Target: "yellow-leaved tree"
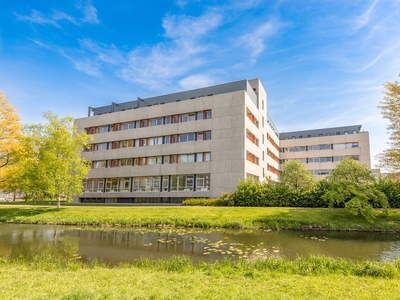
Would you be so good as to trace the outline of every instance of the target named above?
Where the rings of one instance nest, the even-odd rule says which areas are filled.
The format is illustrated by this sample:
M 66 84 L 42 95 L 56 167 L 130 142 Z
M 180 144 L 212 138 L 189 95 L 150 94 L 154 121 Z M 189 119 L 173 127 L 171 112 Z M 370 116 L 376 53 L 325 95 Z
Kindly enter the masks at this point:
M 16 110 L 13 106 L 9 104 L 8 100 L 2 92 L 0 92 L 0 168 L 3 168 L 12 163 L 11 153 L 15 150 L 18 145 L 18 140 L 20 136 L 21 132 L 21 127 L 20 118 L 16 112 Z

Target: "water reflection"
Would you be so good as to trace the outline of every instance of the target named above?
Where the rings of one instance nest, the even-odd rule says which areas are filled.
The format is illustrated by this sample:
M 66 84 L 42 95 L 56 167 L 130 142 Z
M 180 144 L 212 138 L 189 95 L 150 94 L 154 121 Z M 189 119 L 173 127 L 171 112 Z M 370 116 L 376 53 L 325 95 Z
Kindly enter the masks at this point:
M 0 257 L 21 258 L 32 260 L 39 254 L 48 253 L 56 257 L 71 259 L 81 256 L 83 261 L 89 261 L 98 260 L 112 263 L 125 262 L 130 262 L 143 257 L 154 259 L 167 259 L 177 255 L 183 255 L 191 257 L 193 261 L 215 261 L 226 257 L 231 258 L 243 258 L 248 259 L 255 258 L 282 257 L 288 259 L 294 259 L 299 256 L 308 257 L 312 255 L 319 255 L 356 260 L 368 259 L 382 261 L 388 260 L 392 261 L 400 257 L 400 238 L 398 234 L 357 233 L 351 232 L 272 231 L 260 230 L 247 231 L 241 230 L 188 230 L 102 229 L 95 229 L 40 225 L 17 225 L 5 224 L 0 226 Z

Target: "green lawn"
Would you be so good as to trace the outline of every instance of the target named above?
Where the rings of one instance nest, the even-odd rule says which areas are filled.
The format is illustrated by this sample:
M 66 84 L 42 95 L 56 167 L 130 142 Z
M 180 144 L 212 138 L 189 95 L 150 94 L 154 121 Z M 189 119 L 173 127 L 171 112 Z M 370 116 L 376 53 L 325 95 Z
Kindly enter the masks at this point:
M 393 263 L 363 262 L 355 262 L 325 258 L 299 259 L 295 261 L 279 260 L 245 260 L 195 264 L 186 258 L 178 258 L 167 261 L 140 260 L 128 265 L 110 266 L 100 264 L 84 265 L 73 257 L 60 258 L 48 253 L 43 253 L 34 257 L 33 261 L 0 259 L 0 299 L 400 299 L 400 259 Z M 126 206 L 122 207 L 104 206 L 66 206 L 58 212 L 54 207 L 22 205 L 0 205 L 0 222 L 21 223 L 92 225 L 99 226 L 180 226 L 250 228 L 299 228 L 306 226 L 340 229 L 383 230 L 400 230 L 400 210 L 391 210 L 388 216 L 379 216 L 373 223 L 369 223 L 360 218 L 353 216 L 343 209 L 264 208 L 212 207 L 138 207 Z
M 179 226 L 204 228 L 209 227 L 242 228 L 298 229 L 306 227 L 312 227 L 345 230 L 349 229 L 360 230 L 400 230 L 400 210 L 392 208 L 387 216 L 380 215 L 372 222 L 368 222 L 360 217 L 354 216 L 344 209 L 328 208 L 271 208 L 249 207 L 191 207 L 183 206 L 167 207 L 163 206 L 149 207 L 123 206 L 119 207 L 111 206 L 65 206 L 58 212 L 55 207 L 43 206 L 15 205 L 0 205 L 0 222 L 48 224 L 111 226 Z
M 40 261 L 29 263 L 0 261 L 0 299 L 375 299 L 399 299 L 400 285 L 399 275 L 400 265 L 380 265 L 376 263 L 367 263 L 351 264 L 347 261 L 335 261 L 323 258 L 306 261 L 290 262 L 286 261 L 226 262 L 194 265 L 183 258 L 175 260 L 137 263 L 136 265 L 125 265 L 112 268 L 100 265 L 85 266 L 72 262 L 62 265 L 58 262 Z

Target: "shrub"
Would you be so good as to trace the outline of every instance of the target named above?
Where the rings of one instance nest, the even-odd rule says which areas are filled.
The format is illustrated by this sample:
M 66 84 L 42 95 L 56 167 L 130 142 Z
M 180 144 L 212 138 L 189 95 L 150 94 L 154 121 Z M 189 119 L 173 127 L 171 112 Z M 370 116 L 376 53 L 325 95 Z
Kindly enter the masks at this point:
M 182 204 L 184 206 L 232 206 L 231 201 L 232 200 L 221 198 L 191 198 L 183 201 Z

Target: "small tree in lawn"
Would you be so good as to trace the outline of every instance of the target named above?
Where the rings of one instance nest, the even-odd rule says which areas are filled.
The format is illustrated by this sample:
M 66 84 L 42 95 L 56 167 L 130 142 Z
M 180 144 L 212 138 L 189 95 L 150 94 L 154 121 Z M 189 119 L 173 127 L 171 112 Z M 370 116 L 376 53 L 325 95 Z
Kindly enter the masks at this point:
M 50 112 L 43 114 L 49 123 L 43 124 L 35 124 L 24 127 L 25 134 L 22 143 L 22 148 L 19 154 L 20 169 L 18 174 L 21 181 L 21 188 L 26 194 L 28 198 L 36 200 L 45 199 L 57 200 L 57 208 L 60 208 L 60 201 L 63 197 L 66 201 L 71 201 L 73 196 L 82 194 L 82 181 L 87 176 L 89 169 L 88 161 L 80 157 L 82 150 L 87 147 L 91 137 L 85 133 L 77 133 L 76 127 L 74 126 L 72 117 L 59 118 Z
M 376 207 L 382 207 L 385 214 L 389 207 L 386 195 L 378 190 L 374 184 L 375 179 L 367 166 L 351 158 L 347 158 L 338 164 L 333 172 L 326 177 L 326 179 L 330 184 L 328 191 L 321 197 L 329 203 L 331 207 L 344 205 L 344 207 L 354 214 L 363 217 L 368 220 L 372 220 L 377 216 L 373 208 Z

